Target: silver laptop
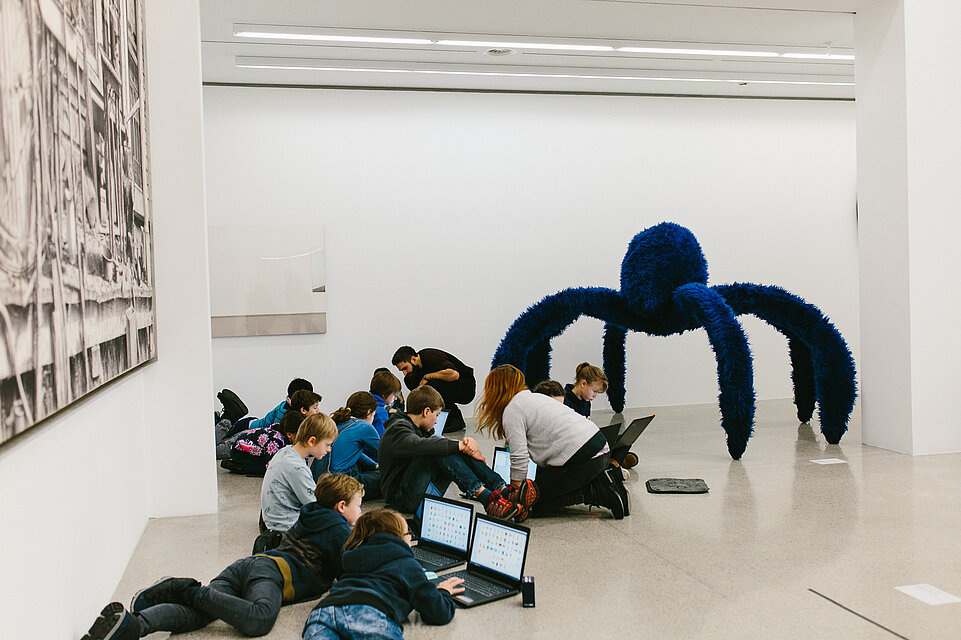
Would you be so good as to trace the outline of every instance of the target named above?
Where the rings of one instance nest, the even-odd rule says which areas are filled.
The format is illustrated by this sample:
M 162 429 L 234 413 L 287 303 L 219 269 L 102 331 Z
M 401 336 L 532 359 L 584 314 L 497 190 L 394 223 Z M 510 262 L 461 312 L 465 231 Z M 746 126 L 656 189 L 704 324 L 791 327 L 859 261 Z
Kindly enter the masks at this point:
M 510 483 L 510 457 L 509 453 L 505 447 L 495 447 L 491 465 L 493 471 L 503 478 L 505 483 Z M 537 466 L 532 460 L 529 460 L 527 478 L 533 480 L 536 478 Z

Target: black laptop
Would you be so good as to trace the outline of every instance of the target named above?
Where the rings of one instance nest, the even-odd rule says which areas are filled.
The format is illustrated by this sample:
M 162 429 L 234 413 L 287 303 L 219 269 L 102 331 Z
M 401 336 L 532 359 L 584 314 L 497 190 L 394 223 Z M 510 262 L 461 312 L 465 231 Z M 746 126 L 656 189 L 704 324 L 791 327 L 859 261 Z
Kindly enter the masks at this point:
M 421 523 L 418 544 L 411 549 L 414 557 L 426 571 L 439 571 L 459 565 L 466 561 L 468 556 L 471 519 L 473 512 L 472 504 L 428 494 L 424 496 L 421 507 Z
M 452 596 L 456 603 L 464 607 L 473 607 L 505 598 L 520 592 L 531 529 L 476 513 L 471 538 L 470 557 L 467 568 L 432 579 L 432 583 L 437 584 L 452 577 L 463 578 L 465 591 Z
M 624 456 L 644 430 L 645 430 L 654 418 L 654 413 L 652 415 L 636 419 L 631 422 L 623 432 L 620 431 L 622 424 L 614 423 L 605 427 L 600 428 L 608 442 L 611 450 L 611 458 L 619 463 L 623 460 Z

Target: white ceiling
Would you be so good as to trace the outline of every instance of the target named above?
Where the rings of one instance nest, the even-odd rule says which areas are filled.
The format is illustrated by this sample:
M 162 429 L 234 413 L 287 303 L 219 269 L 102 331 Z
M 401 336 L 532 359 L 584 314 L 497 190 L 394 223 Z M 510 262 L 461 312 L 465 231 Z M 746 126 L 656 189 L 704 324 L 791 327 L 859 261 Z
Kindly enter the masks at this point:
M 507 56 L 489 56 L 487 47 L 286 41 L 268 38 L 245 39 L 234 35 L 236 24 L 308 27 L 329 34 L 520 42 L 572 42 L 605 45 L 789 50 L 819 52 L 853 53 L 853 13 L 875 0 L 662 0 L 654 2 L 639 0 L 341 0 L 200 0 L 204 83 L 276 84 L 289 85 L 486 90 L 553 91 L 853 99 L 854 62 L 748 58 L 728 55 L 692 56 L 665 54 L 515 50 Z

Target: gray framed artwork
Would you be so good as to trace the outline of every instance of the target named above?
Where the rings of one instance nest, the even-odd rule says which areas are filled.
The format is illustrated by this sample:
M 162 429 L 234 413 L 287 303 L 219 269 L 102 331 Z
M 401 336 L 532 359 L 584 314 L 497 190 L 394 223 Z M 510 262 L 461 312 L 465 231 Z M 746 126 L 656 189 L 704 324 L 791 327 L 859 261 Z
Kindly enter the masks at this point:
M 326 310 L 326 266 L 324 230 L 322 225 L 209 225 L 208 230 L 209 275 L 212 337 L 229 337 L 326 333 Z
M 144 51 L 143 0 L 0 0 L 0 341 L 0 444 L 129 370 L 156 357 L 156 347 Z

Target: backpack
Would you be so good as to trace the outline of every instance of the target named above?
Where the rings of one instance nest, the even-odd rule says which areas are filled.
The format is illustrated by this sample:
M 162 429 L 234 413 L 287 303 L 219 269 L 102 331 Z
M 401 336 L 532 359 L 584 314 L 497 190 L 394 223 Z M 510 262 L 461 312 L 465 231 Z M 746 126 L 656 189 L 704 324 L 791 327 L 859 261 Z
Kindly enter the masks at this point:
M 288 444 L 284 435 L 272 427 L 263 427 L 242 432 L 230 451 L 230 457 L 220 465 L 232 472 L 262 477 L 266 472 L 267 465 L 271 458 L 281 449 Z

